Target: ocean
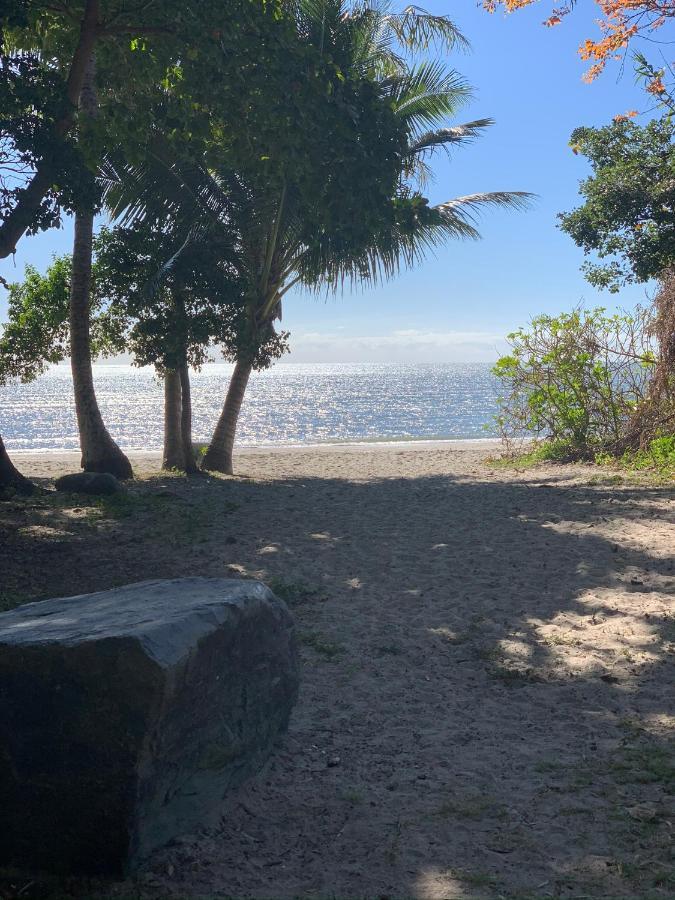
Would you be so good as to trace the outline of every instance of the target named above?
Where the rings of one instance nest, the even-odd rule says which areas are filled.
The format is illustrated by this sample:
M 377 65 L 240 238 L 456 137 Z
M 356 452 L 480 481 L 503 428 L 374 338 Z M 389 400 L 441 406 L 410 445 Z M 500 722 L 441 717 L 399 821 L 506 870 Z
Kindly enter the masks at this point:
M 252 376 L 243 407 L 237 435 L 238 446 L 287 446 L 325 443 L 449 439 L 479 439 L 496 435 L 493 420 L 496 410 L 497 385 L 487 364 L 302 364 L 284 363 Z M 8 450 L 55 451 L 79 449 L 70 371 L 67 366 L 57 366 L 30 385 L 12 384 L 0 388 L 0 431 Z M 124 450 L 162 450 L 163 386 L 152 370 L 120 365 L 95 365 L 94 372 L 98 400 L 109 431 Z M 221 409 L 232 366 L 212 363 L 192 376 L 194 440 L 207 441 Z

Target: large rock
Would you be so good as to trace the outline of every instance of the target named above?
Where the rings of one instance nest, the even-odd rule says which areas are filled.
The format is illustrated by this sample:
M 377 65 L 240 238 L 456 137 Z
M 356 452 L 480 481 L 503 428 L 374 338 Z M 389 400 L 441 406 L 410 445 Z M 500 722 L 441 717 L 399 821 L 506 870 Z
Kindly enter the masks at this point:
M 0 809 L 3 821 L 0 864 L 58 872 L 122 874 L 133 870 L 152 850 L 180 834 L 191 833 L 218 820 L 224 795 L 261 767 L 279 734 L 286 728 L 298 688 L 298 661 L 292 620 L 286 606 L 259 582 L 210 578 L 185 578 L 166 581 L 150 581 L 98 593 L 29 604 L 0 615 Z
M 55 481 L 55 486 L 58 491 L 96 495 L 109 495 L 124 492 L 125 488 L 112 473 L 79 472 L 62 476 Z

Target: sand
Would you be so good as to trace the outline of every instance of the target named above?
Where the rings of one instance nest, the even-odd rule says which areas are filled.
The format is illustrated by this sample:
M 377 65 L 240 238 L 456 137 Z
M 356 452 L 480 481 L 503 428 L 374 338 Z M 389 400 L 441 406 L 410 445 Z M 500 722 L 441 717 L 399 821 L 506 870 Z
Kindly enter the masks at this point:
M 197 574 L 263 578 L 288 600 L 297 621 L 304 667 L 301 695 L 287 735 L 262 773 L 228 798 L 219 830 L 186 837 L 157 855 L 135 885 L 142 897 L 329 898 L 414 898 L 675 897 L 672 839 L 675 826 L 675 607 L 675 487 L 631 481 L 594 466 L 548 466 L 518 471 L 485 464 L 490 445 L 438 443 L 241 452 L 235 479 L 157 477 L 157 455 L 133 457 L 142 474 L 124 508 L 20 501 L 0 505 L 0 559 L 7 596 L 27 598 L 92 590 L 142 578 Z M 25 473 L 50 477 L 77 468 L 74 455 L 14 455 Z M 109 892 L 129 897 L 130 883 Z

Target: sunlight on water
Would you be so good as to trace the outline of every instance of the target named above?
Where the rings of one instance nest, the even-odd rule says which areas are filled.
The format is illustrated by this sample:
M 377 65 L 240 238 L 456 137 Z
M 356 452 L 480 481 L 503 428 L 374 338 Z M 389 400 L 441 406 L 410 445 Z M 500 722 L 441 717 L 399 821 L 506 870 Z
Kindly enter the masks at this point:
M 494 434 L 494 428 L 484 429 L 495 413 L 496 383 L 485 364 L 374 365 L 370 364 L 282 364 L 251 377 L 238 431 L 239 446 L 355 441 L 448 438 L 483 438 Z M 8 449 L 45 450 L 78 449 L 78 441 L 70 371 L 58 366 L 32 384 L 0 387 L 0 431 Z M 109 430 L 124 449 L 161 450 L 163 387 L 152 371 L 130 366 L 94 366 L 97 397 Z M 198 442 L 209 439 L 223 401 L 232 366 L 213 364 L 193 376 L 194 437 Z

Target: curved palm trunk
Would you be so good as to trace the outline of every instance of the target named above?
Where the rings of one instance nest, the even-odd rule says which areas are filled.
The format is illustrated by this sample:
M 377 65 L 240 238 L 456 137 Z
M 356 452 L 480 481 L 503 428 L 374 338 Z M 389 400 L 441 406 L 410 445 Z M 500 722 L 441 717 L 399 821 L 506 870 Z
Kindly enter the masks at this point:
M 7 452 L 1 437 L 0 438 L 0 494 L 4 489 L 8 488 L 23 494 L 31 494 L 35 489 L 35 485 L 21 474 L 13 464 Z
M 245 393 L 253 367 L 250 357 L 246 360 L 237 359 L 231 378 L 223 408 L 202 464 L 204 469 L 218 471 L 228 475 L 233 475 L 233 449 L 238 421 Z M 279 200 L 279 206 L 263 251 L 259 254 L 255 252 L 254 257 L 260 256 L 263 261 L 263 269 L 258 286 L 252 287 L 248 297 L 247 308 L 252 336 L 258 338 L 264 326 L 273 321 L 280 296 L 278 292 L 278 275 L 275 271 L 275 255 L 286 195 L 285 182 Z
M 232 455 L 238 419 L 247 385 L 252 369 L 252 363 L 238 360 L 231 378 L 224 406 L 203 462 L 203 468 L 222 472 L 229 475 L 233 475 Z
M 176 469 L 183 470 L 185 463 L 183 449 L 181 429 L 181 386 L 179 373 L 174 370 L 167 370 L 164 375 L 164 439 L 162 468 L 166 470 Z
M 90 292 L 93 227 L 93 212 L 87 211 L 76 213 L 70 300 L 70 327 L 71 361 L 76 411 L 82 456 L 81 465 L 85 471 L 109 472 L 124 480 L 133 477 L 131 465 L 105 428 L 95 394 L 91 359 L 90 336 Z
M 194 474 L 198 471 L 193 448 L 192 437 L 192 417 L 191 394 L 188 365 L 184 362 L 179 368 L 178 372 L 180 380 L 181 394 L 181 417 L 180 422 L 182 451 L 184 459 L 184 469 L 187 474 Z
M 95 394 L 91 358 L 90 331 L 90 298 L 93 228 L 94 215 L 91 209 L 77 211 L 75 221 L 70 300 L 70 328 L 71 360 L 76 410 L 82 455 L 81 464 L 84 471 L 109 472 L 123 479 L 133 478 L 133 472 L 130 463 L 105 428 Z M 90 60 L 81 94 L 81 106 L 91 117 L 96 114 L 96 99 L 94 83 L 94 56 Z

